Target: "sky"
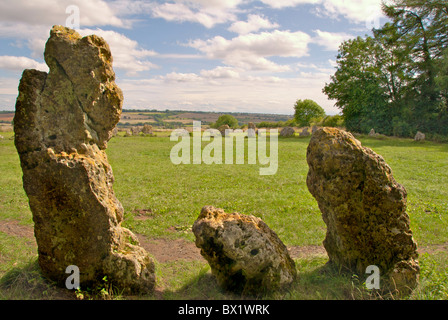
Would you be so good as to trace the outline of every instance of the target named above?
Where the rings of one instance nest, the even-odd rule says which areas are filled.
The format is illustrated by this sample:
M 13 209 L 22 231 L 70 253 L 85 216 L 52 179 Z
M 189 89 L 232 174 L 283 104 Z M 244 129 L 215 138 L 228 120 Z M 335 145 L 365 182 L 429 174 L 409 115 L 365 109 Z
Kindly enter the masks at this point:
M 14 110 L 18 86 L 23 69 L 49 70 L 42 57 L 51 26 L 58 24 L 74 28 L 83 36 L 95 34 L 104 38 L 111 48 L 116 81 L 124 95 L 123 109 L 191 110 L 200 111 L 293 114 L 295 102 L 299 99 L 313 99 L 331 116 L 340 112 L 321 90 L 335 71 L 337 52 L 341 42 L 359 36 L 370 35 L 372 27 L 379 27 L 387 21 L 381 11 L 381 0 L 172 0 L 168 1 L 150 0 L 0 0 L 0 110 Z

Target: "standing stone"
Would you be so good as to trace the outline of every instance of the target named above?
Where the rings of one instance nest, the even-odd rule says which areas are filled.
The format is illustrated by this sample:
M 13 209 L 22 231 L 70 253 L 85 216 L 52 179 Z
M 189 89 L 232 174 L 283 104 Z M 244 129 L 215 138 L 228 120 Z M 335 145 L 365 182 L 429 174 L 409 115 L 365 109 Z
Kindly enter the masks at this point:
M 365 147 L 349 133 L 333 128 L 324 128 L 314 132 L 307 150 L 307 160 L 309 167 L 307 182 L 308 189 L 316 199 L 327 227 L 327 231 L 324 246 L 328 254 L 330 262 L 343 270 L 349 270 L 363 276 L 368 265 L 376 265 L 381 270 L 381 289 L 392 290 L 396 288 L 402 293 L 415 287 L 418 281 L 419 268 L 417 246 L 410 229 L 410 220 L 406 210 L 406 189 L 394 180 L 391 169 L 380 155 Z
M 312 134 L 318 130 L 318 128 L 315 124 L 312 128 Z
M 368 135 L 372 137 L 375 137 L 377 135 L 374 129 L 372 128 L 369 133 Z
M 280 136 L 285 137 L 290 137 L 295 135 L 295 132 L 294 128 L 290 127 L 284 127 L 280 132 Z
M 287 248 L 278 237 L 261 219 L 237 213 L 225 213 L 222 209 L 218 209 L 211 206 L 206 206 L 202 210 L 192 229 L 196 239 L 196 246 L 201 249 L 201 253 L 210 265 L 212 272 L 216 277 L 219 283 L 224 289 L 248 295 L 256 295 L 281 288 L 292 283 L 296 276 L 295 262 L 290 258 Z
M 129 230 L 121 226 L 123 219 L 123 207 L 115 195 L 112 187 L 114 179 L 105 151 L 113 130 L 120 118 L 123 98 L 121 91 L 115 83 L 115 76 L 112 66 L 112 57 L 108 44 L 100 37 L 93 35 L 82 38 L 76 31 L 60 26 L 53 26 L 43 55 L 50 70 L 48 74 L 37 70 L 25 70 L 20 81 L 14 121 L 15 143 L 20 158 L 23 175 L 23 184 L 33 216 L 35 237 L 38 245 L 38 262 L 45 276 L 63 286 L 69 274 L 65 272 L 68 266 L 75 265 L 79 268 L 81 286 L 93 286 L 106 275 L 109 282 L 125 292 L 149 292 L 155 285 L 154 262 L 147 252 L 139 246 L 136 236 Z
M 218 130 L 221 134 L 223 137 L 228 135 L 227 133 L 226 135 L 226 130 L 230 130 L 230 128 L 226 123 L 225 125 L 221 125 L 218 129 Z
M 306 137 L 310 135 L 310 134 L 307 127 L 305 128 L 300 132 L 299 136 L 302 137 Z
M 131 129 L 127 128 L 126 130 L 125 128 L 125 134 L 124 135 L 125 137 L 129 137 L 132 136 L 132 132 Z
M 417 141 L 424 141 L 426 137 L 425 134 L 419 131 L 418 131 L 416 135 L 415 136 L 414 140 Z
M 254 137 L 255 137 L 257 133 L 257 129 L 254 123 L 253 122 L 249 122 L 248 125 L 247 135 L 249 138 Z
M 139 127 L 133 126 L 132 128 L 131 126 L 131 131 L 133 136 L 138 136 L 140 132 L 140 131 Z
M 153 128 L 151 125 L 145 124 L 144 125 L 141 132 L 145 135 L 150 135 L 152 134 Z

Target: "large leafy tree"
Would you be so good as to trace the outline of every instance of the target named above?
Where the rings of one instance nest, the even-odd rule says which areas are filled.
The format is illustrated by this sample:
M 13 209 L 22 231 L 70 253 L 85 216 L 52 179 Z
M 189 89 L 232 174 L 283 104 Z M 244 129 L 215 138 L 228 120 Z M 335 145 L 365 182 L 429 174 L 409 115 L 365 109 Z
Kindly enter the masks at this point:
M 391 20 L 380 29 L 374 29 L 372 37 L 358 38 L 347 41 L 341 44 L 337 58 L 337 70 L 323 90 L 330 99 L 336 99 L 336 104 L 342 111 L 347 129 L 366 133 L 371 128 L 383 133 L 408 136 L 420 130 L 430 133 L 448 134 L 448 113 L 447 109 L 448 75 L 448 2 L 444 0 L 394 0 L 387 5 L 383 3 L 383 11 Z
M 412 116 L 411 122 L 419 130 L 440 132 L 441 126 L 440 120 L 441 104 L 441 92 L 436 80 L 439 72 L 437 68 L 439 60 L 443 58 L 444 51 L 448 44 L 448 4 L 446 0 L 395 0 L 389 5 L 383 4 L 383 10 L 392 22 L 387 28 L 394 28 L 396 34 L 395 43 L 412 59 L 412 63 L 408 64 L 408 72 L 413 74 L 414 78 L 408 87 L 413 89 L 407 91 L 408 99 L 411 103 L 410 107 Z
M 294 107 L 295 113 L 294 117 L 296 122 L 299 126 L 309 126 L 313 118 L 314 119 L 321 118 L 325 116 L 325 110 L 314 101 L 310 99 L 300 100 L 300 99 L 296 101 Z
M 238 127 L 238 121 L 234 116 L 225 114 L 227 115 L 221 115 L 217 120 L 211 127 L 218 128 L 223 125 L 227 125 L 231 128 L 235 128 Z
M 382 73 L 384 68 L 385 53 L 377 43 L 374 38 L 370 37 L 363 38 L 359 37 L 358 38 L 346 41 L 341 44 L 337 58 L 337 70 L 331 78 L 331 82 L 325 85 L 323 91 L 331 99 L 335 99 L 337 107 L 341 109 L 345 120 L 345 124 L 348 130 L 367 133 L 371 128 L 384 133 L 389 133 L 390 129 L 390 113 L 388 101 L 396 89 L 391 88 L 388 82 L 387 75 Z M 378 128 L 380 124 L 383 128 Z

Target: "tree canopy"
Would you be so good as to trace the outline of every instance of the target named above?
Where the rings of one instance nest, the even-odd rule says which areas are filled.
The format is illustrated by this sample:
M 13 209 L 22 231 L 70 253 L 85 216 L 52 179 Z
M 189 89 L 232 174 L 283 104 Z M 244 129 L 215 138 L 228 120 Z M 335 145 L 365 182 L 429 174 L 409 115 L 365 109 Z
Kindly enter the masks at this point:
M 383 4 L 383 11 L 390 21 L 381 28 L 372 30 L 373 36 L 360 37 L 343 42 L 340 47 L 337 57 L 337 69 L 330 82 L 325 85 L 323 92 L 331 99 L 335 99 L 337 108 L 341 109 L 347 129 L 358 132 L 367 133 L 373 128 L 378 132 L 389 135 L 406 136 L 414 135 L 418 130 L 435 134 L 448 134 L 447 94 L 448 89 L 448 4 L 445 0 L 393 0 L 390 5 Z
M 303 100 L 297 100 L 294 106 L 295 112 L 294 118 L 298 126 L 309 126 L 313 118 L 320 118 L 325 116 L 325 112 L 323 108 L 318 105 L 315 101 L 308 99 Z
M 227 125 L 231 128 L 235 128 L 238 127 L 238 121 L 234 116 L 230 115 L 221 115 L 213 125 L 213 127 L 218 128 L 223 125 Z

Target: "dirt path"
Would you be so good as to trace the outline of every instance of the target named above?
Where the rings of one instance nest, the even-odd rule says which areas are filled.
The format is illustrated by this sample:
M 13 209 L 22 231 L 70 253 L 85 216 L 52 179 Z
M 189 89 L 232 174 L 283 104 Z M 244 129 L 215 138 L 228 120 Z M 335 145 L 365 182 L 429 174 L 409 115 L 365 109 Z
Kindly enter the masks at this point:
M 188 261 L 203 260 L 199 250 L 193 242 L 182 238 L 173 240 L 169 239 L 151 239 L 143 235 L 137 234 L 139 240 L 142 247 L 152 254 L 158 262 L 162 263 L 180 260 Z M 36 246 L 33 228 L 29 226 L 21 225 L 17 220 L 0 220 L 0 231 L 12 236 L 25 238 L 29 240 L 30 245 Z M 301 258 L 317 256 L 326 256 L 326 252 L 323 246 L 313 245 L 307 246 L 295 246 L 287 247 L 292 258 Z M 448 243 L 419 247 L 419 253 L 427 253 L 432 254 L 438 252 L 448 252 Z
M 191 261 L 198 260 L 203 260 L 199 250 L 193 242 L 182 238 L 178 239 L 152 239 L 140 234 L 136 234 L 142 247 L 144 248 L 154 256 L 158 262 L 162 263 L 179 260 Z M 2 220 L 0 223 L 0 231 L 12 236 L 20 237 L 29 239 L 32 245 L 36 245 L 33 228 L 29 226 L 21 225 L 17 220 Z M 306 257 L 318 255 L 326 255 L 325 249 L 321 246 L 295 246 L 293 247 L 288 247 L 288 249 L 292 258 Z

